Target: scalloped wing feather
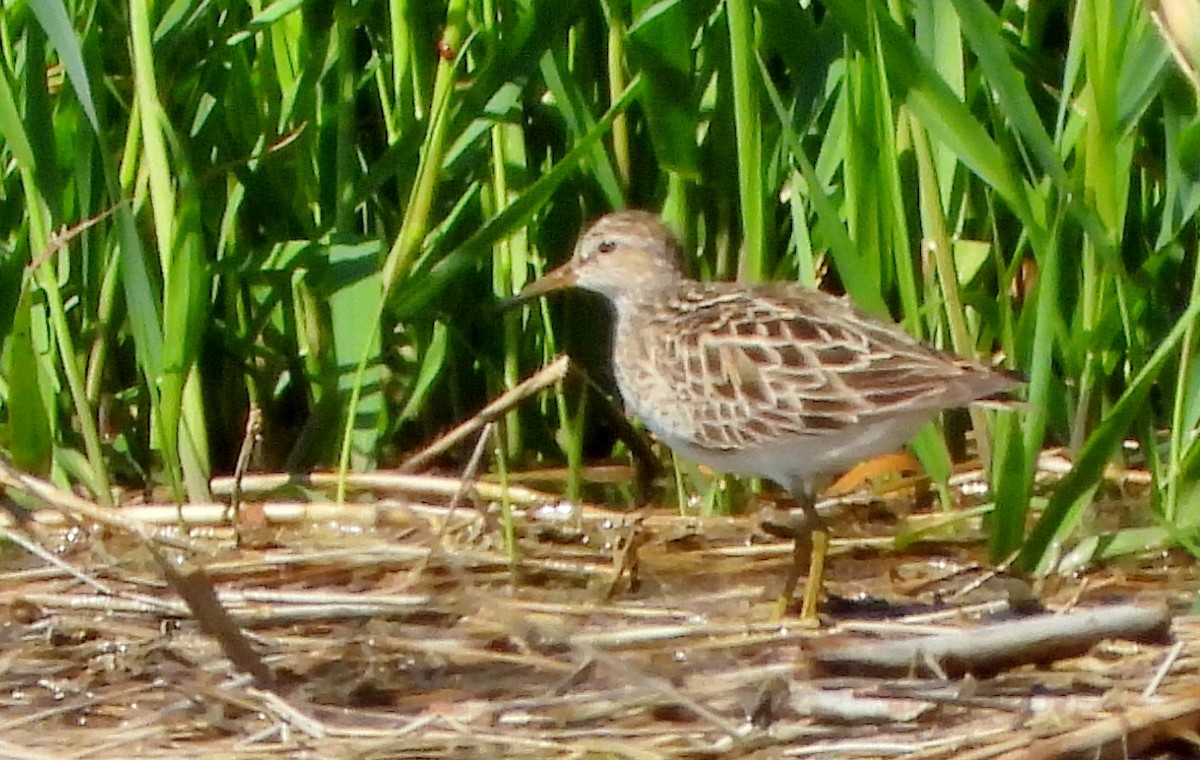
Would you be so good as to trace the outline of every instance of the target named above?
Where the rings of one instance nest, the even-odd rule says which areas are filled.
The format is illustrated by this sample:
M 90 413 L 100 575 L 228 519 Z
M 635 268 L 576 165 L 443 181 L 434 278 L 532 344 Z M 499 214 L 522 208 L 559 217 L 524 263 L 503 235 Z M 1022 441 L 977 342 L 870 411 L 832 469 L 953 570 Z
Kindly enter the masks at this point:
M 689 283 L 649 296 L 637 310 L 639 323 L 618 328 L 638 331 L 637 340 L 618 340 L 625 353 L 616 357 L 617 375 L 628 389 L 631 403 L 652 429 L 707 449 L 724 450 L 752 447 L 777 441 L 842 433 L 902 416 L 927 415 L 1010 390 L 1017 382 L 1009 375 L 924 346 L 898 327 L 864 315 L 842 299 L 794 285 L 776 283 L 754 287 L 722 283 Z

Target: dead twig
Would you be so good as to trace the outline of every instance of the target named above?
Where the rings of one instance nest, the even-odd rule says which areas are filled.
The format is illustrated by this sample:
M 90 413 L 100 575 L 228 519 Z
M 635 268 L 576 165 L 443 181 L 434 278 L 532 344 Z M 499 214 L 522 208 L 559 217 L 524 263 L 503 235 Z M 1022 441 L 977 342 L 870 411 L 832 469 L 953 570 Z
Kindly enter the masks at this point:
M 566 376 L 569 362 L 566 356 L 562 356 L 491 402 L 470 419 L 462 423 L 419 452 L 410 457 L 397 468 L 398 472 L 411 473 L 422 469 L 431 461 L 452 448 L 513 408 L 525 399 L 559 382 Z
M 972 760 L 986 757 L 992 760 L 1049 760 L 1058 758 L 1081 757 L 1116 760 L 1144 756 L 1145 752 L 1163 741 L 1193 735 L 1200 730 L 1200 692 L 1193 688 L 1190 692 L 1162 703 L 1134 705 L 1113 715 L 1050 738 L 1031 738 L 1003 754 L 990 753 L 959 756 L 961 760 Z
M 378 471 L 366 473 L 348 473 L 343 479 L 348 489 L 362 491 L 394 493 L 420 494 L 450 498 L 463 487 L 460 477 Z M 338 485 L 339 477 L 336 473 L 272 473 L 247 475 L 240 481 L 243 498 L 249 494 L 261 495 L 290 488 L 310 490 L 317 489 L 332 491 Z M 523 486 L 502 486 L 496 483 L 481 481 L 472 486 L 482 499 L 499 500 L 507 493 L 509 499 L 516 504 L 537 505 L 560 499 L 556 495 Z M 210 484 L 214 496 L 224 496 L 231 493 L 233 485 L 232 477 L 215 477 Z
M 222 605 L 210 580 L 200 566 L 192 564 L 183 566 L 173 558 L 166 557 L 163 552 L 164 537 L 152 534 L 142 523 L 124 518 L 117 510 L 104 508 L 12 467 L 6 462 L 0 461 L 0 484 L 38 498 L 55 509 L 77 520 L 81 518 L 124 531 L 140 541 L 163 573 L 169 585 L 184 601 L 202 629 L 213 637 L 236 667 L 253 675 L 259 688 L 270 688 L 274 682 L 269 670 Z
M 260 444 L 262 436 L 263 420 L 262 409 L 256 404 L 252 404 L 249 410 L 243 438 L 237 459 L 232 480 L 232 489 L 230 501 L 231 510 L 235 514 L 240 507 L 241 501 L 241 483 L 249 467 L 251 458 L 256 447 Z
M 814 662 L 825 673 L 883 677 L 913 675 L 956 677 L 966 674 L 988 675 L 1025 664 L 1040 664 L 1083 654 L 1102 639 L 1112 638 L 1159 642 L 1167 638 L 1171 617 L 1165 608 L 1149 608 L 1127 605 L 1078 612 L 1067 615 L 1043 615 L 940 636 L 882 643 L 860 640 L 837 642 L 837 647 L 814 653 Z
M 484 425 L 477 440 L 476 446 L 460 480 L 460 487 L 451 498 L 446 510 L 445 518 L 441 520 L 439 527 L 433 536 L 426 554 L 409 573 L 408 586 L 416 585 L 431 561 L 441 552 L 442 544 L 451 525 L 451 518 L 478 474 L 478 470 L 488 441 L 491 437 L 495 424 L 490 422 Z

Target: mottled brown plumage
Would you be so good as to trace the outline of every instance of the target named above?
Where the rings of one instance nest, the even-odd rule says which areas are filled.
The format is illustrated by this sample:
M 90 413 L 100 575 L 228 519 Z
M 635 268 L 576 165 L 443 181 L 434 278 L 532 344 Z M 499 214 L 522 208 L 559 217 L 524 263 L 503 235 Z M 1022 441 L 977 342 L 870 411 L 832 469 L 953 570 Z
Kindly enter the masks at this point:
M 813 480 L 901 446 L 939 411 L 1006 393 L 1019 383 L 1012 375 L 923 345 L 895 325 L 864 315 L 845 300 L 794 284 L 701 283 L 684 277 L 681 247 L 673 233 L 652 213 L 623 210 L 603 216 L 582 234 L 570 261 L 526 287 L 523 297 L 574 285 L 608 296 L 616 310 L 613 370 L 624 401 L 661 440 L 681 454 L 721 471 L 770 478 L 784 487 L 805 506 L 813 528 L 820 522 L 811 508 Z M 805 599 L 805 616 L 813 616 L 820 570 L 816 556 Z

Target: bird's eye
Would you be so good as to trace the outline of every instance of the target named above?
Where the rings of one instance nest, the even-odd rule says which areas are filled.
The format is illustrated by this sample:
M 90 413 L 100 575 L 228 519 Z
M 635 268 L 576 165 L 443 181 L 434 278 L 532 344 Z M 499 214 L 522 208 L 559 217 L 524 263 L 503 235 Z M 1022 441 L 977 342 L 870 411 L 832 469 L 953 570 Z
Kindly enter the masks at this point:
M 600 243 L 597 248 L 599 253 L 609 253 L 616 249 L 617 246 L 615 242 L 610 240 L 605 240 Z

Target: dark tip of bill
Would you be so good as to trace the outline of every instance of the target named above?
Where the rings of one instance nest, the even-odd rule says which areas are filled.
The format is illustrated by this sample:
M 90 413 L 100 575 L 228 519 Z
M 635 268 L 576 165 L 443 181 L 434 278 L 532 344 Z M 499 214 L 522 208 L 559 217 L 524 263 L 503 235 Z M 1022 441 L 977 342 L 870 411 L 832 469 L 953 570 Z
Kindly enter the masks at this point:
M 502 312 L 534 301 L 539 297 L 535 295 L 529 296 L 525 296 L 517 294 L 512 296 L 495 301 L 491 306 L 491 310 L 497 312 Z

